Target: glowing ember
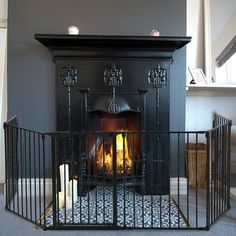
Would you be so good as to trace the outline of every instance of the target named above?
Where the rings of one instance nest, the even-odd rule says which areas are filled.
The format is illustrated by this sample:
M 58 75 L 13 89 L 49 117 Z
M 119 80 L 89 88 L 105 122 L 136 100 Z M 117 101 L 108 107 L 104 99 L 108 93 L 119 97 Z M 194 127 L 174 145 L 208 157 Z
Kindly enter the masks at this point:
M 132 168 L 132 160 L 129 149 L 126 135 L 122 134 L 117 134 L 116 137 L 116 173 L 120 175 L 124 174 L 124 171 L 126 175 L 131 174 Z M 98 168 L 104 171 L 108 174 L 112 174 L 113 172 L 113 162 L 112 158 L 113 154 L 113 148 L 112 144 L 108 143 L 110 144 L 105 143 L 100 145 L 97 154 L 97 164 Z

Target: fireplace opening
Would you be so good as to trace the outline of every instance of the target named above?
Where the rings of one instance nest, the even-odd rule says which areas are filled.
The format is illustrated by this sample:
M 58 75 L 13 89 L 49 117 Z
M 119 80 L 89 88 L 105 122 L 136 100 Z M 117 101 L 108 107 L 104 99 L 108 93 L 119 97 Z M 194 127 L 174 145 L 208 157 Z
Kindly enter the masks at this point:
M 126 136 L 121 133 L 117 134 L 116 135 L 116 149 L 115 147 L 116 155 L 116 174 L 119 175 L 124 175 L 125 172 L 128 175 L 130 175 L 132 171 L 133 165 L 133 156 Z M 107 138 L 103 144 L 100 140 L 101 144 L 99 146 L 98 151 L 96 157 L 96 161 L 97 167 L 99 172 L 105 172 L 105 174 L 112 175 L 113 173 L 113 152 L 114 148 L 113 147 L 112 140 L 108 138 L 108 140 Z M 126 130 L 122 130 L 120 131 L 124 131 Z
M 119 114 L 111 114 L 103 112 L 96 112 L 92 115 L 96 121 L 91 123 L 95 124 L 93 128 L 97 133 L 96 137 L 90 138 L 89 143 L 89 154 L 89 163 L 90 169 L 93 169 L 93 174 L 100 178 L 110 179 L 111 180 L 114 173 L 117 175 L 117 179 L 136 177 L 140 176 L 140 148 L 141 142 L 140 137 L 137 136 L 136 133 L 141 131 L 140 124 L 140 120 L 139 113 L 130 112 L 126 112 Z

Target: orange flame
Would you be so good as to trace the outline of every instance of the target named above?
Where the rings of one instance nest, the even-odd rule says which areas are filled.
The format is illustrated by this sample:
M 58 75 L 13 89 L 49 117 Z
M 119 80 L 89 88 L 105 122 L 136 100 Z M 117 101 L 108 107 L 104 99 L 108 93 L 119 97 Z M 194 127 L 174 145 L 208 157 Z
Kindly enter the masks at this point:
M 127 136 L 121 133 L 116 135 L 116 173 L 120 175 L 124 174 L 131 174 L 132 168 L 132 162 L 133 162 L 131 157 L 129 148 L 128 147 Z M 113 172 L 113 159 L 112 161 L 113 153 L 113 148 L 112 144 L 109 144 L 108 143 L 108 147 L 104 147 L 107 146 L 106 144 L 101 144 L 98 150 L 97 155 L 97 165 L 99 169 L 103 170 L 108 174 L 112 174 Z

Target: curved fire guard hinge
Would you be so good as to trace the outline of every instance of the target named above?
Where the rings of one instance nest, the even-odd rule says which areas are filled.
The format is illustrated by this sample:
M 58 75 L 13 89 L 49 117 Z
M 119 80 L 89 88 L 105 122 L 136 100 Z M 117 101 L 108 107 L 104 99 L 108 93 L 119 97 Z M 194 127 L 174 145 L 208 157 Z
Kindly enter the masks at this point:
M 109 113 L 115 113 L 113 114 L 120 113 L 121 109 L 121 108 L 116 101 L 116 88 L 118 88 L 122 85 L 123 75 L 122 69 L 116 68 L 116 65 L 114 64 L 113 63 L 112 68 L 108 69 L 105 69 L 104 74 L 104 81 L 106 85 L 112 88 L 112 97 L 110 101 L 107 109 Z

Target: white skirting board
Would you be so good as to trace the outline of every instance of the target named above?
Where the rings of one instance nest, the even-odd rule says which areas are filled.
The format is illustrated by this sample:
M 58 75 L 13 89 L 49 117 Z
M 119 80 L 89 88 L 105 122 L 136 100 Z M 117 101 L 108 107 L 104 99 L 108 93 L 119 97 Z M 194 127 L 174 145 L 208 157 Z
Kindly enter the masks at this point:
M 47 178 L 45 179 L 45 183 L 44 185 L 43 179 L 35 178 L 37 179 L 18 179 L 18 187 L 19 193 L 18 191 L 19 196 L 25 197 L 27 194 L 28 198 L 30 196 L 39 196 L 40 192 L 42 197 L 44 193 L 44 186 L 45 188 L 45 195 L 48 196 L 52 196 L 52 180 L 51 178 Z M 178 184 L 179 186 L 179 194 L 183 195 L 187 194 L 187 180 L 184 176 L 179 178 L 175 177 L 170 179 L 170 194 L 173 195 L 177 195 L 178 193 Z
M 41 195 L 41 198 L 44 194 L 44 190 L 45 192 L 45 196 L 52 196 L 52 179 L 50 178 L 46 178 L 44 183 L 43 179 L 38 178 L 34 179 L 35 178 L 30 179 L 26 179 L 22 178 L 24 179 L 18 179 L 18 192 L 19 196 L 26 197 L 32 196 L 32 197 Z
M 0 184 L 4 184 L 5 182 L 5 172 L 1 172 L 0 170 Z
M 178 177 L 180 178 L 174 177 L 170 179 L 170 194 L 173 195 L 177 195 L 178 193 L 178 191 L 180 195 L 186 195 L 187 193 L 187 178 L 183 177 Z M 179 191 L 177 190 L 179 189 Z M 178 187 L 179 185 L 179 188 Z

